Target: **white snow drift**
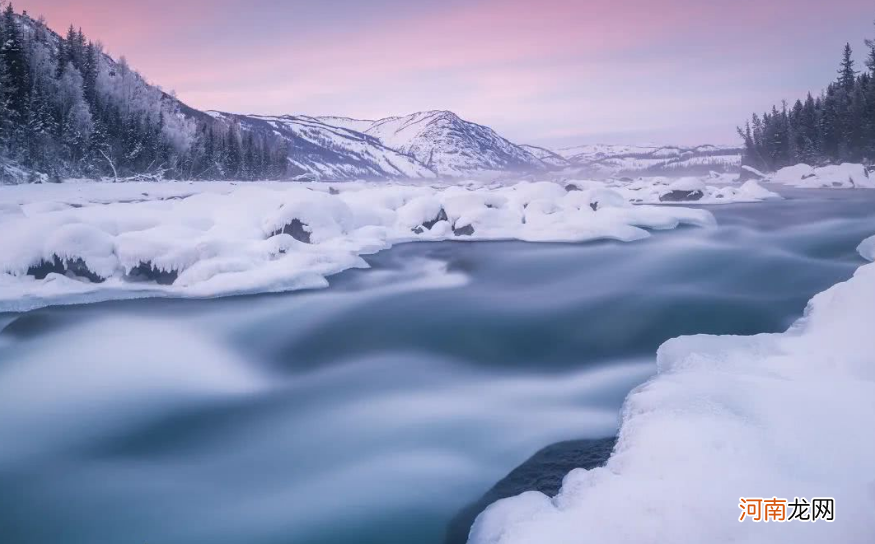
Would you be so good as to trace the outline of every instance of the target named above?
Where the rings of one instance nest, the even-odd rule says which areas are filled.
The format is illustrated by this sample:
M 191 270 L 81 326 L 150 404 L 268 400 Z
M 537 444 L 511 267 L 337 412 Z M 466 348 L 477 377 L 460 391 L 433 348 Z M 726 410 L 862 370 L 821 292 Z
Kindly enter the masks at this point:
M 633 206 L 619 193 L 599 185 L 573 192 L 553 182 L 470 188 L 377 184 L 308 185 L 300 184 L 135 184 L 124 186 L 114 184 L 70 185 L 1 188 L 0 226 L 7 235 L 0 239 L 0 311 L 14 311 L 54 304 L 149 296 L 207 297 L 254 292 L 272 292 L 325 286 L 327 276 L 349 268 L 366 266 L 360 255 L 377 252 L 396 243 L 423 240 L 504 240 L 577 242 L 596 239 L 635 240 L 648 236 L 646 229 L 670 229 L 682 224 L 709 226 L 715 221 L 708 211 L 675 207 Z
M 740 185 L 733 183 L 734 175 L 723 174 L 707 180 L 711 184 L 706 184 L 705 180 L 695 177 L 670 178 L 662 177 L 641 178 L 630 182 L 608 181 L 607 186 L 618 192 L 631 202 L 637 203 L 684 202 L 696 202 L 700 204 L 720 204 L 746 202 L 757 202 L 770 199 L 781 199 L 781 196 L 764 188 L 752 179 Z
M 831 165 L 820 167 L 813 167 L 806 164 L 799 164 L 781 169 L 768 177 L 769 181 L 786 185 L 802 188 L 875 188 L 875 178 L 867 171 L 866 167 L 860 164 L 845 163 L 837 165 Z
M 853 278 L 813 298 L 804 317 L 786 333 L 741 337 L 692 336 L 666 342 L 658 351 L 658 376 L 631 393 L 625 404 L 619 441 L 607 466 L 588 471 L 577 469 L 566 476 L 561 492 L 554 499 L 533 491 L 495 504 L 484 512 L 471 530 L 471 544 L 565 544 L 585 542 L 640 543 L 771 543 L 775 542 L 864 544 L 875 541 L 875 400 L 875 263 L 861 267 Z M 741 497 L 796 498 L 835 497 L 835 522 L 739 523 Z M 866 258 L 875 259 L 875 236 L 862 243 L 859 250 Z

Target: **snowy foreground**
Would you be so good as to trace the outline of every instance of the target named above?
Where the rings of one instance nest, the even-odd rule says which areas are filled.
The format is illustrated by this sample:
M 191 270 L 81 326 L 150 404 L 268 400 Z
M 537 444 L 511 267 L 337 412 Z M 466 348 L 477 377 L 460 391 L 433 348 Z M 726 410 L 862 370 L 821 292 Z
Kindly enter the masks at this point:
M 607 466 L 589 471 L 577 470 L 567 475 L 559 495 L 552 499 L 534 491 L 501 501 L 486 510 L 471 529 L 471 544 L 567 544 L 585 542 L 639 543 L 654 542 L 692 543 L 713 542 L 771 543 L 775 542 L 864 544 L 875 541 L 875 476 L 875 338 L 872 333 L 875 314 L 875 263 L 861 267 L 852 279 L 814 297 L 802 319 L 786 333 L 741 337 L 692 336 L 670 340 L 658 350 L 658 375 L 632 392 L 626 400 L 618 444 Z M 739 523 L 741 497 L 788 498 L 835 497 L 835 522 Z M 859 251 L 868 260 L 875 260 L 875 236 L 860 244 Z
M 155 296 L 204 297 L 325 287 L 328 276 L 350 268 L 367 266 L 361 257 L 403 242 L 450 240 L 520 240 L 534 242 L 577 242 L 598 239 L 630 241 L 648 237 L 647 229 L 670 229 L 682 224 L 709 226 L 715 221 L 708 211 L 672 206 L 632 205 L 658 202 L 666 195 L 705 202 L 755 201 L 776 196 L 751 181 L 742 186 L 711 187 L 696 179 L 609 188 L 599 181 L 559 184 L 548 182 L 496 185 L 439 186 L 354 183 L 335 184 L 133 183 L 75 183 L 0 187 L 0 226 L 7 235 L 0 242 L 0 311 L 20 311 L 48 305 Z

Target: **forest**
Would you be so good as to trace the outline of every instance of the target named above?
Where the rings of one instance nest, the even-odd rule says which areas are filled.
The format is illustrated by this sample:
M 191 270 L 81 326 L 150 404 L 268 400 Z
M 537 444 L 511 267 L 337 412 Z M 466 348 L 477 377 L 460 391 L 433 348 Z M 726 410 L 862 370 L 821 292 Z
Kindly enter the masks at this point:
M 105 53 L 101 45 L 87 39 L 82 32 L 71 27 L 65 36 L 60 36 L 48 28 L 44 20 L 16 13 L 12 4 L 6 4 L 0 20 L 0 176 L 21 182 L 56 181 L 67 178 L 150 179 L 228 179 L 243 180 L 278 179 L 286 177 L 288 142 L 267 132 L 247 130 L 232 121 L 217 119 L 184 105 L 173 96 L 150 84 L 121 57 L 117 62 Z
M 771 110 L 760 115 L 754 114 L 744 127 L 737 129 L 745 144 L 744 164 L 770 172 L 793 164 L 806 163 L 814 166 L 840 162 L 871 163 L 875 158 L 875 39 L 866 39 L 867 56 L 864 70 L 858 72 L 850 43 L 845 45 L 836 79 L 817 97 L 809 93 L 805 99 L 799 99 L 791 106 L 784 102 L 781 107 L 773 106 Z

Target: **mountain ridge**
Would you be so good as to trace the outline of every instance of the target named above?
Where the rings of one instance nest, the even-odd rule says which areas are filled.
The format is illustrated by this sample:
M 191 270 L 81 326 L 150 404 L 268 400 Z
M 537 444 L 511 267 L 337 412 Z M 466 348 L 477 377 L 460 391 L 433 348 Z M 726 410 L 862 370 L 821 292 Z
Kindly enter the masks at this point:
M 24 95 L 13 88 L 12 125 L 18 125 L 6 142 L 0 133 L 0 179 L 16 182 L 58 180 L 65 178 L 248 180 L 289 179 L 318 181 L 487 178 L 528 175 L 563 176 L 651 173 L 668 169 L 725 169 L 738 165 L 734 151 L 710 146 L 689 147 L 595 146 L 555 149 L 517 144 L 486 125 L 466 120 L 450 110 L 427 110 L 375 120 L 329 115 L 251 115 L 199 110 L 153 84 L 127 65 L 122 56 L 117 60 L 71 28 L 65 38 L 48 28 L 44 21 L 5 11 L 2 25 L 14 30 L 12 42 L 23 59 L 43 59 L 42 64 L 30 67 L 38 76 L 29 80 L 40 84 Z M 21 120 L 36 116 L 46 119 L 37 133 Z

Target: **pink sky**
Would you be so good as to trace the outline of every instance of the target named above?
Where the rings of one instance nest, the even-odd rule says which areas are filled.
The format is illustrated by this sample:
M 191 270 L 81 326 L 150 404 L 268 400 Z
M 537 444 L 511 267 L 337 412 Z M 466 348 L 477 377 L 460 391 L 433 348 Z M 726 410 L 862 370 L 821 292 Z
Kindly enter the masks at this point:
M 862 60 L 862 39 L 874 33 L 875 6 L 868 0 L 739 0 L 723 2 L 700 0 L 443 0 L 307 0 L 154 0 L 147 2 L 108 0 L 31 0 L 17 3 L 16 8 L 43 15 L 57 31 L 73 23 L 116 55 L 123 55 L 152 82 L 176 91 L 180 98 L 194 107 L 246 113 L 335 115 L 374 118 L 426 109 L 450 109 L 469 119 L 489 125 L 515 141 L 555 145 L 585 142 L 735 143 L 734 128 L 753 111 L 822 87 L 832 76 L 845 40 L 857 46 Z

